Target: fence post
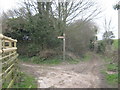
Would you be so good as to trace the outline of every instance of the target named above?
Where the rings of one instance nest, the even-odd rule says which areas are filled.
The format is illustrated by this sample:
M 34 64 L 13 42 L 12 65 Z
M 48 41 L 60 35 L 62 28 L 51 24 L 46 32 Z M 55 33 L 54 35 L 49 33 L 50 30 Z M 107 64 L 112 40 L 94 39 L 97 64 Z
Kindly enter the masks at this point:
M 2 61 L 0 59 L 0 90 L 2 87 Z M 2 34 L 2 23 L 0 23 L 0 34 Z M 2 48 L 2 40 L 0 38 L 0 51 Z M 2 58 L 2 54 L 0 54 L 0 58 Z M 0 20 L 0 22 L 1 22 L 1 21 Z
M 117 51 L 118 55 L 117 55 L 119 58 L 120 50 L 120 46 L 119 48 L 120 42 L 119 44 L 120 40 L 120 9 L 118 9 L 118 53 Z M 118 58 L 118 65 L 120 65 L 120 60 Z M 118 77 L 118 81 L 120 81 L 120 77 L 118 75 L 119 79 Z M 118 87 L 120 87 L 120 83 L 118 83 Z M 119 0 L 118 5 L 120 5 L 120 1 Z M 120 68 L 118 69 L 119 70 L 120 70 Z M 120 71 L 118 71 L 118 72 L 119 72 Z

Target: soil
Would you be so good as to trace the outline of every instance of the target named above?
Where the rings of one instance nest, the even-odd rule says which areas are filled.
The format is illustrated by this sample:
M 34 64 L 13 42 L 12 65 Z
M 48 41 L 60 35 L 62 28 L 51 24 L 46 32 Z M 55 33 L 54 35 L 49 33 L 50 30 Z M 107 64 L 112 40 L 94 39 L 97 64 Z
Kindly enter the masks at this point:
M 45 65 L 39 65 L 27 63 L 21 63 L 21 70 L 30 74 L 37 78 L 36 79 L 38 83 L 38 88 L 114 88 L 114 87 L 107 84 L 104 78 L 103 74 L 101 74 L 101 70 L 103 70 L 105 65 L 104 59 L 103 61 L 99 56 L 95 55 L 93 55 L 91 59 L 92 60 L 87 61 L 83 61 L 77 64 L 63 64 L 51 66 Z

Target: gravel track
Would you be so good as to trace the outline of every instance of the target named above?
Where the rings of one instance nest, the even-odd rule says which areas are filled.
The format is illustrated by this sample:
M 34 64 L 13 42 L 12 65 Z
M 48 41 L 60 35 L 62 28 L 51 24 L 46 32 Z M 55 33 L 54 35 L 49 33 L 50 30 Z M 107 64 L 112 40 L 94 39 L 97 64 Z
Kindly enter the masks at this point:
M 104 78 L 100 72 L 104 67 L 105 63 L 101 60 L 99 56 L 95 55 L 93 55 L 90 61 L 81 62 L 77 64 L 68 64 L 52 66 L 42 65 L 31 64 L 25 63 L 21 63 L 21 70 L 30 74 L 36 77 L 38 84 L 38 88 L 111 88 L 111 86 L 107 85 L 104 79 Z

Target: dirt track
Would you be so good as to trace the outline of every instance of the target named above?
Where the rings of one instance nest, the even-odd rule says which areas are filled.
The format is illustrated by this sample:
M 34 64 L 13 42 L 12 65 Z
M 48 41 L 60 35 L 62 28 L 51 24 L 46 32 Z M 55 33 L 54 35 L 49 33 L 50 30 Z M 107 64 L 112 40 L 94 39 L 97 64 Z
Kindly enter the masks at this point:
M 22 63 L 22 67 L 21 67 L 23 71 L 28 72 L 30 74 L 35 76 L 38 82 L 38 88 L 107 88 L 111 87 L 106 84 L 104 79 L 101 73 L 100 74 L 100 70 L 104 68 L 104 64 L 103 60 L 101 60 L 99 56 L 93 55 L 92 59 L 88 61 L 84 62 L 81 62 L 77 64 L 72 65 L 70 64 L 61 65 L 53 66 L 49 66 L 41 65 L 43 66 L 32 64 L 30 64 Z

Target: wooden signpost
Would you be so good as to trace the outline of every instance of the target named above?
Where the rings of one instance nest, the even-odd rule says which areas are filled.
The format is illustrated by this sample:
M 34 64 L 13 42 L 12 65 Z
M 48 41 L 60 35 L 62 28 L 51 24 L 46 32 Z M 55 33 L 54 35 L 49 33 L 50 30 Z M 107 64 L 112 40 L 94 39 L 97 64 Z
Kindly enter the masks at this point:
M 65 50 L 65 44 L 66 46 L 65 42 L 66 44 L 65 39 L 65 34 L 64 32 L 63 36 L 58 36 L 59 39 L 63 39 L 63 60 L 65 60 L 65 55 L 66 51 Z

